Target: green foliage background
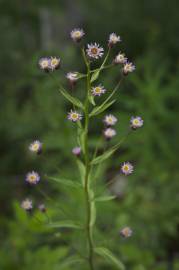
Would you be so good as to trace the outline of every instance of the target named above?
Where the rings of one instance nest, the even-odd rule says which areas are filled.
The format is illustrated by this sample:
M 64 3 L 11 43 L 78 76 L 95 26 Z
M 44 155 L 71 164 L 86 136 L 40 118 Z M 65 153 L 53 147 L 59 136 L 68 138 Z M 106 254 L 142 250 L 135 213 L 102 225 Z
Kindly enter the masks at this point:
M 110 161 L 106 162 L 99 172 L 97 189 L 100 193 L 101 183 L 105 184 L 114 177 L 119 180 L 119 167 L 122 162 L 128 160 L 134 162 L 136 168 L 134 174 L 121 182 L 119 198 L 111 202 L 97 203 L 98 216 L 97 223 L 99 231 L 96 231 L 96 241 L 110 247 L 126 265 L 126 270 L 156 270 L 179 270 L 179 201 L 178 138 L 179 134 L 178 119 L 179 84 L 178 71 L 179 60 L 178 56 L 179 42 L 178 27 L 179 23 L 178 14 L 179 4 L 177 0 L 153 0 L 149 1 L 113 0 L 42 1 L 10 1 L 0 0 L 0 25 L 1 39 L 0 62 L 0 96 L 0 120 L 1 160 L 0 167 L 1 177 L 0 200 L 1 215 L 0 222 L 0 269 L 5 270 L 52 269 L 86 269 L 84 265 L 71 265 L 76 259 L 73 255 L 76 248 L 83 252 L 83 235 L 77 235 L 70 230 L 48 230 L 39 224 L 38 219 L 43 221 L 45 217 L 37 212 L 35 214 L 36 219 L 29 218 L 19 207 L 19 202 L 26 196 L 31 196 L 38 202 L 45 202 L 50 216 L 63 219 L 65 215 L 61 210 L 61 204 L 67 213 L 77 220 L 82 218 L 84 211 L 81 192 L 42 180 L 37 189 L 28 188 L 24 183 L 24 174 L 33 168 L 43 175 L 57 172 L 56 167 L 69 179 L 78 179 L 78 172 L 75 166 L 75 161 L 71 154 L 71 149 L 75 146 L 74 129 L 66 120 L 66 112 L 70 107 L 59 94 L 57 84 L 49 77 L 41 73 L 37 67 L 37 59 L 43 55 L 59 55 L 62 59 L 64 70 L 84 70 L 78 49 L 70 42 L 69 31 L 75 27 L 81 26 L 85 29 L 87 42 L 96 41 L 105 46 L 109 33 L 117 31 L 122 37 L 121 49 L 136 63 L 137 69 L 122 85 L 118 97 L 118 101 L 111 110 L 120 119 L 117 126 L 118 140 L 125 132 L 131 115 L 141 115 L 145 122 L 144 128 L 132 135 Z M 44 142 L 45 152 L 43 157 L 35 158 L 28 153 L 27 146 L 35 137 Z M 96 117 L 92 127 L 91 138 L 91 147 L 94 147 L 101 133 L 101 117 Z M 116 70 L 105 71 L 102 79 L 107 89 L 114 86 L 118 74 Z M 119 230 L 128 224 L 134 231 L 132 239 L 124 240 L 119 237 Z M 99 269 L 116 269 L 99 259 Z M 61 78 L 66 83 L 61 73 L 57 73 L 57 79 Z M 83 89 L 83 85 L 79 84 L 78 95 Z M 43 192 L 53 199 L 56 203 L 44 196 Z M 71 259 L 66 261 L 67 255 L 71 255 Z

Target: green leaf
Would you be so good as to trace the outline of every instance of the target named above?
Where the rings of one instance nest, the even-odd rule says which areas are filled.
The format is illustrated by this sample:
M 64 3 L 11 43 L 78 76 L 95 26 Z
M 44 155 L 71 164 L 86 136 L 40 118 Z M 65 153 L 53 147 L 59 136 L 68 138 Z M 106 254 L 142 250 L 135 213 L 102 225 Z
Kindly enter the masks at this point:
M 80 188 L 82 187 L 81 184 L 76 181 L 72 181 L 67 179 L 54 177 L 48 177 L 48 179 L 52 180 L 66 186 L 76 188 Z
M 60 263 L 60 270 L 65 268 L 65 269 L 66 270 L 66 266 L 67 267 L 68 267 L 75 264 L 80 264 L 84 263 L 84 259 L 82 259 L 78 256 L 75 255 L 75 256 L 68 257 L 61 265 Z
M 89 117 L 95 116 L 101 113 L 111 106 L 116 100 L 113 100 L 107 103 L 105 103 L 105 102 L 98 106 L 93 109 L 89 116 L 91 116 Z
M 91 165 L 94 165 L 100 163 L 104 161 L 113 155 L 115 151 L 119 148 L 122 142 L 126 139 L 128 134 L 123 138 L 122 137 L 121 141 L 109 149 L 101 155 L 95 158 L 91 161 Z
M 90 95 L 89 94 L 88 98 L 91 104 L 94 106 L 96 105 L 94 98 L 94 96 Z
M 46 225 L 50 228 L 71 228 L 78 229 L 82 229 L 82 227 L 78 224 L 73 221 L 69 220 L 64 220 L 66 221 L 61 221 L 48 224 Z
M 76 98 L 75 98 L 68 93 L 64 88 L 62 89 L 61 87 L 60 91 L 63 96 L 69 101 L 76 106 L 82 109 L 83 109 L 83 106 L 80 100 Z
M 91 217 L 90 224 L 91 228 L 95 223 L 96 219 L 96 209 L 94 197 L 94 193 L 91 189 L 89 192 L 90 196 L 90 200 L 91 212 Z
M 85 166 L 81 160 L 77 159 L 77 163 L 80 174 L 81 182 L 84 187 L 85 172 Z
M 116 198 L 116 196 L 112 195 L 105 195 L 107 196 L 102 196 L 95 198 L 95 201 L 99 202 L 108 201 L 112 200 Z
M 114 152 L 115 152 L 115 149 L 112 148 L 108 150 L 101 155 L 95 158 L 91 161 L 91 165 L 94 165 L 100 163 L 104 161 L 110 157 L 111 157 Z
M 113 255 L 111 251 L 106 248 L 102 247 L 97 247 L 96 249 L 95 247 L 95 252 L 102 257 L 108 261 L 114 264 L 117 268 L 121 270 L 125 270 L 125 266 L 123 264 L 117 257 Z
M 96 80 L 98 79 L 100 73 L 100 69 L 97 69 L 93 74 L 91 77 L 90 83 L 91 82 L 92 83 Z

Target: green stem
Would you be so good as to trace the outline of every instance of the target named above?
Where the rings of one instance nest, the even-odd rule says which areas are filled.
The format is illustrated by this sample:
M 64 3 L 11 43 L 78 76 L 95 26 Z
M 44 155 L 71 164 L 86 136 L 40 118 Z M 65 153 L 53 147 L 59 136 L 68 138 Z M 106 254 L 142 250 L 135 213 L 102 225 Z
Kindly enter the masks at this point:
M 87 93 L 86 97 L 84 115 L 85 113 L 85 128 L 84 126 L 85 131 L 84 146 L 85 166 L 86 172 L 85 170 L 84 189 L 86 204 L 87 215 L 86 220 L 86 230 L 88 246 L 88 259 L 90 270 L 94 270 L 94 256 L 93 237 L 93 233 L 91 223 L 91 209 L 90 190 L 90 185 L 89 181 L 90 167 L 89 153 L 88 138 L 89 118 L 89 97 L 91 85 L 90 84 L 90 67 L 83 50 L 83 55 L 87 68 Z

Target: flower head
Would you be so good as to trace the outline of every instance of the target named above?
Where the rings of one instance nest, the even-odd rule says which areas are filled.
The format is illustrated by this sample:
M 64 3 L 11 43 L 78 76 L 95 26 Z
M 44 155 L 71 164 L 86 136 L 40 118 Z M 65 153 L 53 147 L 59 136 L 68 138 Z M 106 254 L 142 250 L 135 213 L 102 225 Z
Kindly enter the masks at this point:
M 125 64 L 127 62 L 127 58 L 126 58 L 124 53 L 119 52 L 116 56 L 114 60 L 114 63 L 117 64 Z
M 116 131 L 115 130 L 111 128 L 108 128 L 104 130 L 104 135 L 107 140 L 109 140 L 116 135 Z
M 94 88 L 93 86 L 91 91 L 93 96 L 99 96 L 105 93 L 106 91 L 106 90 L 103 86 L 99 85 L 95 87 Z
M 44 204 L 40 204 L 39 203 L 38 208 L 42 213 L 45 213 L 47 209 L 46 208 Z
M 138 116 L 134 117 L 131 117 L 130 122 L 130 124 L 131 128 L 135 130 L 141 127 L 142 127 L 144 122 L 142 118 Z
M 72 149 L 72 153 L 77 156 L 79 156 L 81 153 L 81 147 L 75 147 Z
M 133 232 L 130 227 L 125 227 L 120 231 L 120 235 L 125 238 L 131 237 Z
M 68 117 L 67 118 L 73 122 L 80 121 L 82 119 L 82 115 L 75 111 L 71 110 L 68 114 Z
M 66 77 L 69 81 L 71 83 L 75 83 L 78 79 L 78 73 L 76 72 L 68 72 L 66 75 Z
M 58 69 L 60 66 L 61 61 L 59 57 L 51 57 L 50 60 L 49 68 L 53 71 Z
M 36 140 L 29 145 L 29 150 L 32 152 L 36 152 L 34 153 L 40 154 L 42 150 L 42 143 L 38 140 Z
M 83 30 L 84 29 L 75 28 L 77 29 L 73 29 L 70 34 L 70 35 L 73 40 L 73 41 L 78 42 L 80 42 L 83 37 L 85 34 Z
M 36 185 L 40 180 L 40 177 L 38 173 L 34 171 L 27 173 L 26 178 L 26 182 L 27 182 L 32 185 Z
M 111 33 L 109 37 L 108 44 L 109 47 L 111 48 L 112 47 L 117 43 L 121 41 L 121 37 L 116 35 L 115 33 Z
M 132 174 L 133 170 L 133 165 L 129 162 L 124 162 L 122 166 L 121 167 L 121 171 L 124 175 L 128 175 Z
M 108 126 L 112 126 L 116 124 L 117 120 L 117 119 L 114 115 L 110 114 L 105 116 L 103 122 L 104 120 L 104 123 Z
M 123 69 L 123 73 L 124 75 L 128 75 L 128 73 L 130 73 L 134 71 L 135 69 L 135 65 L 131 62 L 126 62 L 124 65 Z
M 41 58 L 40 58 L 38 63 L 40 68 L 41 69 L 48 72 L 50 69 L 50 58 L 48 57 L 43 57 Z
M 27 198 L 28 199 L 26 199 L 21 202 L 21 206 L 24 210 L 28 211 L 32 210 L 33 206 L 32 204 L 32 200 L 31 200 Z
M 88 44 L 87 46 L 88 48 L 86 49 L 87 55 L 91 58 L 98 59 L 103 56 L 104 52 L 104 49 L 102 47 L 101 48 L 99 44 L 95 43 L 93 44 Z

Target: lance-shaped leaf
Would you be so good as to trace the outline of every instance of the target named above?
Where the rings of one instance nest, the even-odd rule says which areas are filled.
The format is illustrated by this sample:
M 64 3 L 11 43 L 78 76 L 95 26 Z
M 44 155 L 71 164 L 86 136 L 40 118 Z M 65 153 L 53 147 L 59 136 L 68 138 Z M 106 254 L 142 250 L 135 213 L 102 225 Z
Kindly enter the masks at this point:
M 53 177 L 49 177 L 47 178 L 56 182 L 66 186 L 69 187 L 78 188 L 82 188 L 82 186 L 79 182 L 75 181 L 73 181 L 63 178 Z
M 85 166 L 81 160 L 77 159 L 77 164 L 80 174 L 81 181 L 83 186 L 84 186 L 85 172 Z
M 113 264 L 115 265 L 117 269 L 121 270 L 125 270 L 125 267 L 123 263 L 115 256 L 113 254 L 109 249 L 102 247 L 96 247 L 95 250 L 96 254 L 100 255 L 102 257 L 108 261 L 108 262 Z
M 85 260 L 80 257 L 76 255 L 74 256 L 73 256 L 66 258 L 66 260 L 60 264 L 59 268 L 60 270 L 65 269 L 65 270 L 68 269 L 66 268 L 75 264 L 81 264 L 85 262 L 86 262 Z
M 63 96 L 74 105 L 82 109 L 83 109 L 83 105 L 80 100 L 72 96 L 63 88 L 61 88 L 60 91 Z
M 104 161 L 113 155 L 116 150 L 118 150 L 118 149 L 123 141 L 126 139 L 129 134 L 129 132 L 126 136 L 121 139 L 121 141 L 106 151 L 101 155 L 95 158 L 91 161 L 91 165 L 93 165 L 98 164 Z
M 75 222 L 71 220 L 65 220 L 63 221 L 53 222 L 46 225 L 50 228 L 69 228 L 78 229 L 82 229 L 82 226 L 81 226 Z
M 94 106 L 96 105 L 94 98 L 94 96 L 90 95 L 89 94 L 88 98 L 91 104 Z
M 112 100 L 112 101 L 105 103 L 107 102 L 104 102 L 100 105 L 94 108 L 90 114 L 89 116 L 91 116 L 89 117 L 95 116 L 101 113 L 110 107 L 116 100 Z
M 103 196 L 97 197 L 96 196 L 95 201 L 99 202 L 103 202 L 112 200 L 116 198 L 116 196 L 112 195 L 105 195 L 107 196 Z
M 101 69 L 100 68 L 98 69 L 92 74 L 90 82 L 92 83 L 93 82 L 98 79 L 100 72 Z
M 90 196 L 90 200 L 91 214 L 90 226 L 92 227 L 95 223 L 96 219 L 96 209 L 94 197 L 94 193 L 91 189 L 89 192 Z

